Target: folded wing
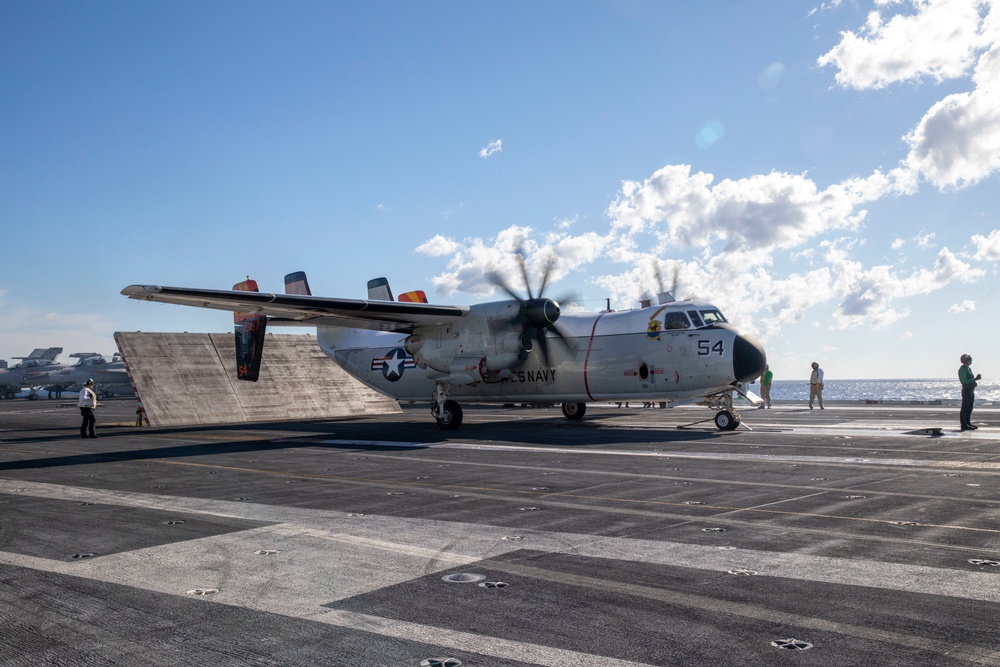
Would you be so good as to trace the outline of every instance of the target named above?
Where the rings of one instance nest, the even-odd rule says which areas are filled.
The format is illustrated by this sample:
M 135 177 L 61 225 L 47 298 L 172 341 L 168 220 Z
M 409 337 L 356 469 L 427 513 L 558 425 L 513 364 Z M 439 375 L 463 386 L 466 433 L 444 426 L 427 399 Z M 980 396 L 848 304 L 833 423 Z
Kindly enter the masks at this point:
M 275 325 L 326 325 L 389 331 L 411 332 L 418 327 L 437 326 L 456 322 L 468 313 L 468 306 L 443 306 L 420 303 L 357 300 L 300 295 L 174 287 L 151 285 L 131 285 L 122 290 L 121 294 L 133 299 L 268 316 Z

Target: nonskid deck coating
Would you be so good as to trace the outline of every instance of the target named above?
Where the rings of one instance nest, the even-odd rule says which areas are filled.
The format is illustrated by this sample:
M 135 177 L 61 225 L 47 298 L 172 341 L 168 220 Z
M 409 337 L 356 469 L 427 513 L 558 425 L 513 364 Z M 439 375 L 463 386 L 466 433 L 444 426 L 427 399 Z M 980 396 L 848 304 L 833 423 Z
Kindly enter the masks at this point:
M 585 421 L 571 424 L 555 409 L 468 408 L 462 430 L 442 433 L 422 407 L 391 416 L 233 426 L 151 429 L 128 426 L 134 403 L 110 400 L 98 413 L 99 441 L 74 438 L 78 415 L 71 403 L 0 401 L 0 620 L 13 630 L 0 636 L 0 664 L 172 664 L 212 661 L 217 664 L 333 664 L 416 665 L 428 658 L 450 656 L 472 665 L 774 664 L 786 654 L 770 642 L 791 637 L 813 645 L 796 658 L 814 664 L 1000 664 L 992 624 L 1000 602 L 1000 495 L 1000 414 L 977 408 L 978 432 L 958 434 L 954 407 L 829 406 L 821 412 L 794 405 L 742 413 L 749 429 L 722 434 L 710 426 L 676 429 L 706 415 L 698 410 L 649 410 L 591 406 Z M 507 586 L 445 583 L 443 575 L 468 572 Z M 942 426 L 941 437 L 906 435 L 914 424 Z M 23 546 L 42 530 L 44 550 Z

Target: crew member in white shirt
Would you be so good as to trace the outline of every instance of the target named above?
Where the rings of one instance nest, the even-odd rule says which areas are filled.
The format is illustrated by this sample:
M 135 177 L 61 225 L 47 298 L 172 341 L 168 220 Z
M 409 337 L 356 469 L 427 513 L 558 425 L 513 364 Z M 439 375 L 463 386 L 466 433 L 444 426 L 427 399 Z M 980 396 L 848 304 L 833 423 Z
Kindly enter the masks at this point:
M 810 377 L 809 407 L 813 410 L 813 405 L 814 399 L 818 399 L 819 408 L 824 409 L 822 394 L 823 386 L 824 373 L 817 362 L 812 362 L 811 366 L 813 370 Z
M 95 383 L 92 379 L 88 379 L 85 384 L 80 393 L 79 400 L 79 405 L 82 417 L 82 422 L 80 432 L 82 438 L 99 438 L 95 433 L 95 428 L 96 420 L 94 415 L 94 411 L 97 406 L 97 396 L 93 388 Z

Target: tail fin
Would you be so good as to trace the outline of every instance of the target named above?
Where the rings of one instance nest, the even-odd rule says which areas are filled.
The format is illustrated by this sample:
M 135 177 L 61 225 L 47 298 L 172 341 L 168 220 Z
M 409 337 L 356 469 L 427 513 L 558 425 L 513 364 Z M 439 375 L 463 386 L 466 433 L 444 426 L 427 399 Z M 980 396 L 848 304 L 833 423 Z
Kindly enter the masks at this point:
M 297 271 L 286 275 L 284 279 L 285 285 L 285 293 L 289 295 L 312 295 L 305 272 Z
M 58 355 L 63 352 L 63 348 L 59 347 L 52 347 L 48 348 L 36 348 L 26 357 L 13 357 L 14 359 L 23 360 L 33 360 L 35 359 L 49 361 L 54 361 Z
M 393 297 L 389 285 L 388 280 L 383 277 L 368 280 L 368 294 L 369 300 L 388 301 L 393 301 Z
M 408 292 L 399 295 L 398 300 L 400 302 L 428 303 L 428 301 L 425 292 L 421 290 L 416 290 Z
M 237 366 L 237 379 L 255 382 L 259 379 L 259 371 L 261 363 L 267 319 L 265 315 L 250 313 L 234 313 L 235 331 L 235 342 Z M 259 292 L 257 283 L 249 278 L 233 286 L 233 290 Z

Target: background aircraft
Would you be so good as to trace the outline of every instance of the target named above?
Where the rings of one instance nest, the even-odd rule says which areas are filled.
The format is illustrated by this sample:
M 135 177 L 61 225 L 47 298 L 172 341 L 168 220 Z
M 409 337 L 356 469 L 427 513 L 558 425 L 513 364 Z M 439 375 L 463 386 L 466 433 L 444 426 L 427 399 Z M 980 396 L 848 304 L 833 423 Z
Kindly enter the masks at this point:
M 432 414 L 442 429 L 455 429 L 463 422 L 458 397 L 477 402 L 561 402 L 564 415 L 573 421 L 583 417 L 587 402 L 624 401 L 698 402 L 716 410 L 715 424 L 723 430 L 735 429 L 741 419 L 733 409 L 733 387 L 756 378 L 764 371 L 766 356 L 760 344 L 728 323 L 718 308 L 704 301 L 674 301 L 670 293 L 662 293 L 660 303 L 636 310 L 562 315 L 558 302 L 543 295 L 553 265 L 546 268 L 537 297 L 531 291 L 523 255 L 518 255 L 527 296 L 523 298 L 495 275 L 493 280 L 512 298 L 470 306 L 440 306 L 415 301 L 394 302 L 385 278 L 369 281 L 369 300 L 313 297 L 303 272 L 286 275 L 286 294 L 261 294 L 252 280 L 238 284 L 232 291 L 131 284 L 121 292 L 129 298 L 232 311 L 236 313 L 237 376 L 256 381 L 267 323 L 317 326 L 317 340 L 325 354 L 364 384 L 401 401 L 430 400 Z
M 73 353 L 70 357 L 80 359 L 77 363 L 71 366 L 59 366 L 30 373 L 25 379 L 32 387 L 40 387 L 59 393 L 63 391 L 80 389 L 88 378 L 95 381 L 95 390 L 100 398 L 116 394 L 127 394 L 132 392 L 131 386 L 125 366 L 117 352 L 110 362 L 100 353 Z
M 4 368 L 0 369 L 0 389 L 4 398 L 11 399 L 24 388 L 32 385 L 26 380 L 29 376 L 62 366 L 54 360 L 64 349 L 60 347 L 51 347 L 49 348 L 37 348 L 26 357 L 13 357 L 22 361 L 8 368 L 4 361 Z

